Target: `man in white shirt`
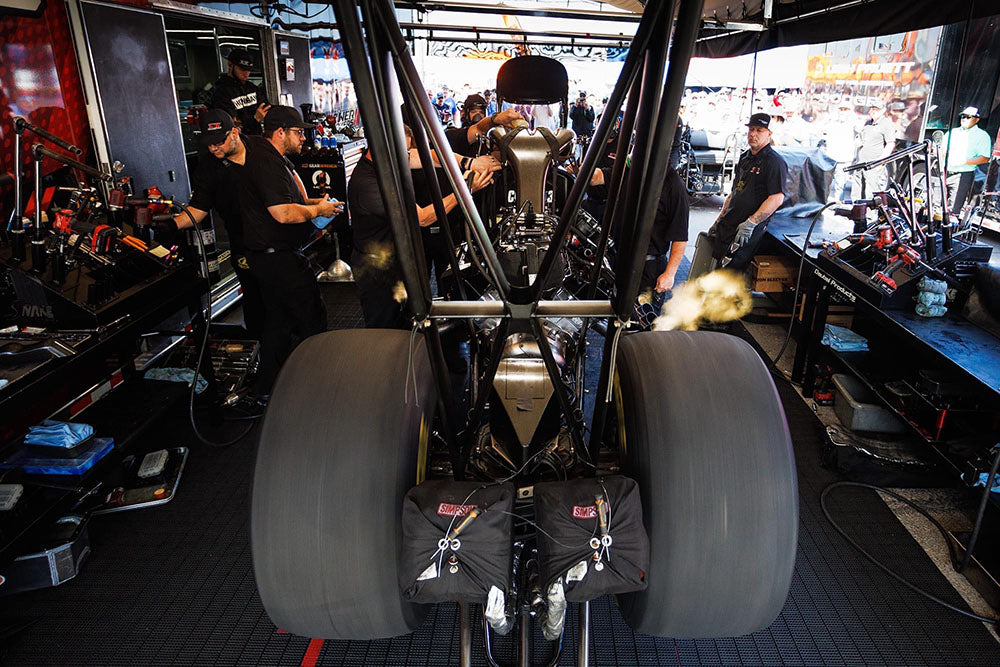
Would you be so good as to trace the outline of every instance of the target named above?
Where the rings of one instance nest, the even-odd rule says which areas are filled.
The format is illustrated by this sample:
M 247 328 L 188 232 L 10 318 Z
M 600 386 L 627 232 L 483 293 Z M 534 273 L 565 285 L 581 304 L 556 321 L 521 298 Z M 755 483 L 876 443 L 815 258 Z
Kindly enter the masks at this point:
M 849 102 L 844 101 L 838 104 L 837 114 L 831 116 L 826 128 L 826 154 L 837 162 L 829 199 L 838 201 L 848 198 L 849 192 L 850 176 L 843 171 L 845 167 L 853 163 L 856 154 L 855 137 L 857 118 Z
M 531 110 L 535 129 L 543 127 L 553 130 L 554 115 L 550 105 L 541 104 L 537 104 L 532 106 Z
M 949 199 L 952 203 L 951 212 L 956 215 L 960 213 L 971 190 L 978 165 L 988 162 L 992 146 L 989 134 L 977 125 L 980 119 L 978 108 L 970 106 L 963 110 L 959 116 L 960 126 L 949 131 L 944 144 L 947 151 L 947 186 Z

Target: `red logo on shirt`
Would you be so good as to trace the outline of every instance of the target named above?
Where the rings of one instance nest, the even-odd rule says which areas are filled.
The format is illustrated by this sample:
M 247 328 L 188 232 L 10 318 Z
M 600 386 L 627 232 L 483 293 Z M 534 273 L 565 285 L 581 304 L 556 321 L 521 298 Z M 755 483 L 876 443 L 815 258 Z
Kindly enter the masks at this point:
M 573 506 L 572 513 L 573 518 L 578 519 L 596 519 L 598 514 L 596 505 L 592 505 L 590 506 Z

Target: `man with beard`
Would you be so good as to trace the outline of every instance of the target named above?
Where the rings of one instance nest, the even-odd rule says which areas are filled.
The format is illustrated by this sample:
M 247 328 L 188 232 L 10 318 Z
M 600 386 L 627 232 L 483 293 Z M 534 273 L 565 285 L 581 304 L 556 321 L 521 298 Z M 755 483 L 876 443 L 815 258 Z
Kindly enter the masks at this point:
M 771 146 L 770 115 L 763 113 L 754 113 L 747 124 L 749 149 L 742 154 L 736 166 L 732 191 L 725 201 L 722 211 L 708 233 L 713 245 L 713 257 L 721 261 L 727 256 L 732 256 L 726 267 L 736 271 L 744 271 L 749 264 L 757 247 L 763 238 L 769 218 L 783 203 L 785 196 L 784 190 L 787 177 L 787 165 L 784 160 Z
M 261 123 L 269 108 L 264 91 L 248 80 L 254 65 L 250 54 L 245 48 L 235 48 L 228 54 L 228 72 L 220 75 L 213 87 L 210 108 L 221 108 L 240 121 L 242 134 L 247 135 L 261 135 Z
M 468 158 L 473 158 L 480 154 L 480 150 L 485 144 L 480 140 L 485 137 L 491 128 L 497 126 L 513 127 L 514 123 L 518 121 L 525 122 L 524 117 L 513 108 L 495 113 L 490 116 L 485 115 L 487 104 L 484 98 L 476 93 L 466 99 L 462 109 L 462 127 L 447 129 L 445 133 L 453 151 Z M 473 169 L 472 163 L 461 160 L 462 169 Z
M 202 145 L 206 146 L 210 155 L 201 158 L 192 176 L 193 193 L 188 208 L 194 223 L 200 224 L 212 210 L 223 219 L 228 236 L 232 262 L 241 286 L 245 328 L 252 338 L 259 339 L 263 328 L 264 310 L 260 287 L 248 268 L 243 228 L 243 220 L 237 193 L 238 179 L 246 164 L 247 150 L 239 129 L 235 127 L 233 118 L 225 110 L 213 109 L 201 114 L 199 121 L 201 132 L 199 139 Z M 183 211 L 172 219 L 156 223 L 157 236 L 173 236 L 178 229 L 192 228 L 192 219 Z
M 255 389 L 260 396 L 268 394 L 278 371 L 298 342 L 327 328 L 326 311 L 310 264 L 301 250 L 315 230 L 311 218 L 338 215 L 343 209 L 343 204 L 334 200 L 307 198 L 305 188 L 287 157 L 300 153 L 307 125 L 294 107 L 273 106 L 264 118 L 264 137 L 246 137 L 248 157 L 239 185 L 239 195 L 245 226 L 245 238 L 249 270 L 260 284 L 265 308 L 264 326 L 261 341 L 261 365 Z

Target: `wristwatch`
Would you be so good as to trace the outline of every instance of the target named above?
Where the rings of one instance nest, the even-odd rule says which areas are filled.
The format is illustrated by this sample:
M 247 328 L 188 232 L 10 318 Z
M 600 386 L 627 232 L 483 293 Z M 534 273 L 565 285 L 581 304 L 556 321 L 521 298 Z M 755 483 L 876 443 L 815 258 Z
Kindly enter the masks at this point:
M 499 114 L 500 112 L 498 111 L 490 116 L 490 120 L 492 125 L 494 126 L 498 125 L 496 118 Z
M 460 166 L 463 170 L 467 170 L 471 168 L 472 162 L 472 158 L 466 157 L 462 157 Z

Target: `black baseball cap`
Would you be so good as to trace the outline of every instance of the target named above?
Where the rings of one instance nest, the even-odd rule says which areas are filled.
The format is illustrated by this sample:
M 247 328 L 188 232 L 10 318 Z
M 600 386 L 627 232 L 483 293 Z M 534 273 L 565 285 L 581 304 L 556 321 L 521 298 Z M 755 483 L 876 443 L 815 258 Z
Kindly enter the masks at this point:
M 464 100 L 463 109 L 467 110 L 475 108 L 480 108 L 485 109 L 487 103 L 483 96 L 476 94 L 471 94 Z
M 227 57 L 228 61 L 244 69 L 251 70 L 254 68 L 254 63 L 248 50 L 244 48 L 238 47 L 230 51 Z
M 771 121 L 771 116 L 765 113 L 756 113 L 751 115 L 746 127 L 761 127 L 765 129 L 769 129 L 769 125 Z
M 281 128 L 287 129 L 298 128 L 307 128 L 312 126 L 304 122 L 299 111 L 292 106 L 274 105 L 268 110 L 263 122 L 263 127 L 265 131 L 269 131 Z
M 199 139 L 201 144 L 206 146 L 222 143 L 234 126 L 234 121 L 227 111 L 220 109 L 210 109 L 200 114 L 199 119 L 199 125 L 201 132 Z

